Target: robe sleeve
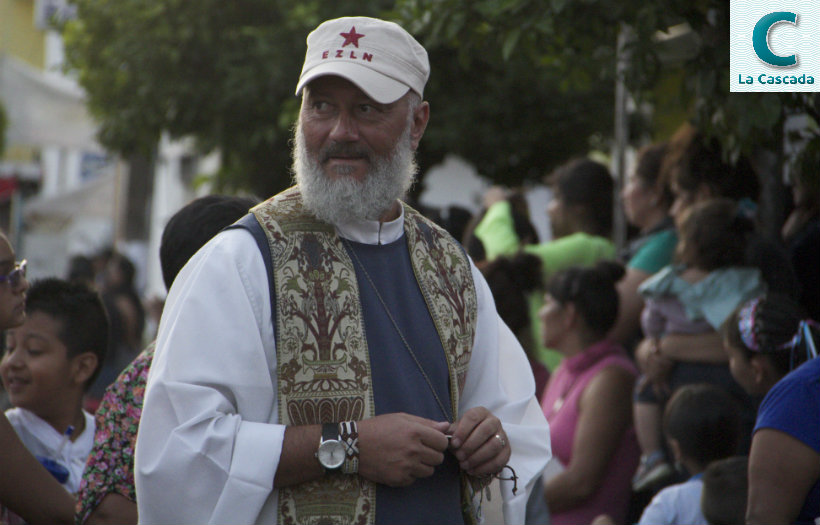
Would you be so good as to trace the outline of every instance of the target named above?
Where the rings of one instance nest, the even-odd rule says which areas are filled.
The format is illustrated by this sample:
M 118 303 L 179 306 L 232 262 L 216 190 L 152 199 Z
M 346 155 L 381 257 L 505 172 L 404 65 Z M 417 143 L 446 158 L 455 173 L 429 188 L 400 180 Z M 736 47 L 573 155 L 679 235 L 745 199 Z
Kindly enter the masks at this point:
M 140 523 L 252 523 L 276 511 L 276 492 L 272 488 L 284 436 L 284 425 L 273 424 L 278 420 L 276 400 L 276 363 L 266 270 L 258 249 L 249 233 L 240 230 L 221 233 L 198 252 L 183 269 L 171 288 L 160 324 L 155 356 L 149 376 L 136 446 L 135 475 Z
M 514 497 L 512 493 L 513 483 L 509 481 L 501 481 L 501 491 L 504 502 L 503 510 L 506 523 L 524 523 L 527 499 L 551 455 L 549 428 L 540 406 L 534 396 L 535 384 L 530 365 L 519 342 L 497 313 L 492 295 L 482 275 L 473 264 L 472 271 L 477 293 L 478 309 L 477 331 L 465 386 L 460 402 L 459 412 L 463 414 L 469 408 L 483 406 L 501 420 L 511 446 L 512 454 L 508 463 L 515 471 L 518 477 L 518 491 Z M 505 477 L 510 471 L 505 469 Z

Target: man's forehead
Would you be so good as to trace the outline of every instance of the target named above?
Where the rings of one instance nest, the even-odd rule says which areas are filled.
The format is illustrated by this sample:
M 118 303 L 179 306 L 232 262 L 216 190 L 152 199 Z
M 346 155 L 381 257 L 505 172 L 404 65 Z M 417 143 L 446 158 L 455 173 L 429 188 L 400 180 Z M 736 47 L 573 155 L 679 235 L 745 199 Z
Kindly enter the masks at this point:
M 379 103 L 353 82 L 343 77 L 335 75 L 323 75 L 313 80 L 304 86 L 303 97 L 330 96 L 343 96 L 383 106 L 391 106 L 400 103 L 404 98 L 404 96 L 391 103 Z
M 347 92 L 363 97 L 370 98 L 366 93 L 353 82 L 343 77 L 335 75 L 323 75 L 309 82 L 305 87 L 309 94 L 315 94 L 342 93 Z

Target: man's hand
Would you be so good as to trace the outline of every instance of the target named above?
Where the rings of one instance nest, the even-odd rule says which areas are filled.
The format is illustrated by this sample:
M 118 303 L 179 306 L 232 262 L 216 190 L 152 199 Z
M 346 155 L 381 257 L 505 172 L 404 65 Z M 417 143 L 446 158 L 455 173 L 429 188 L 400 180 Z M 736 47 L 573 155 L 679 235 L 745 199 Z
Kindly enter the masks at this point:
M 360 459 L 359 460 L 359 474 L 368 480 L 390 486 L 407 486 L 417 479 L 432 476 L 436 466 L 442 463 L 448 444 L 448 439 L 445 434 L 449 426 L 448 422 L 438 422 L 403 413 L 393 413 L 358 421 Z
M 471 475 L 480 477 L 497 474 L 507 463 L 511 454 L 511 449 L 507 436 L 502 427 L 500 420 L 483 407 L 474 407 L 466 412 L 450 429 L 452 436 L 450 446 L 459 462 L 461 469 Z

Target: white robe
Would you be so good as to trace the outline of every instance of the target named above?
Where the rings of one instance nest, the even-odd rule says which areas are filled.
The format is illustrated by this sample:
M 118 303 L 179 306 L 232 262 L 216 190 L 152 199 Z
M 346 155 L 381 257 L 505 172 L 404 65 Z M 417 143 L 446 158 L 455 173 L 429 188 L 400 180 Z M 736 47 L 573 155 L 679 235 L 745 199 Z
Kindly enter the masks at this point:
M 277 491 L 271 488 L 281 452 L 285 426 L 278 424 L 277 373 L 275 342 L 271 316 L 268 277 L 262 257 L 252 235 L 241 229 L 220 233 L 191 259 L 172 284 L 160 324 L 155 357 L 150 371 L 136 447 L 135 476 L 140 523 L 277 523 Z M 534 381 L 527 359 L 515 337 L 498 316 L 487 283 L 473 264 L 478 306 L 477 331 L 464 390 L 460 400 L 459 414 L 475 406 L 484 406 L 501 419 L 513 450 L 509 463 L 519 476 L 517 496 L 511 496 L 512 482 L 502 482 L 505 520 L 511 524 L 523 524 L 528 493 L 550 456 L 549 430 L 539 405 L 534 398 Z M 372 244 L 393 242 L 403 235 L 403 216 L 382 225 L 375 221 L 338 225 L 337 232 L 350 240 Z

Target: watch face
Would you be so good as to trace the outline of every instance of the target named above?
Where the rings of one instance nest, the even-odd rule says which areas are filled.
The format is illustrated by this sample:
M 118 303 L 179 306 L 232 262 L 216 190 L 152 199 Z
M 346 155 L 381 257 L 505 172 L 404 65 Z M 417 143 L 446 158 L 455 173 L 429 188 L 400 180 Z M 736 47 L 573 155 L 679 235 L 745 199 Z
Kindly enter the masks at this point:
M 321 443 L 316 454 L 321 465 L 327 469 L 335 469 L 341 467 L 345 460 L 345 449 L 343 444 L 341 441 L 333 440 L 328 440 Z

